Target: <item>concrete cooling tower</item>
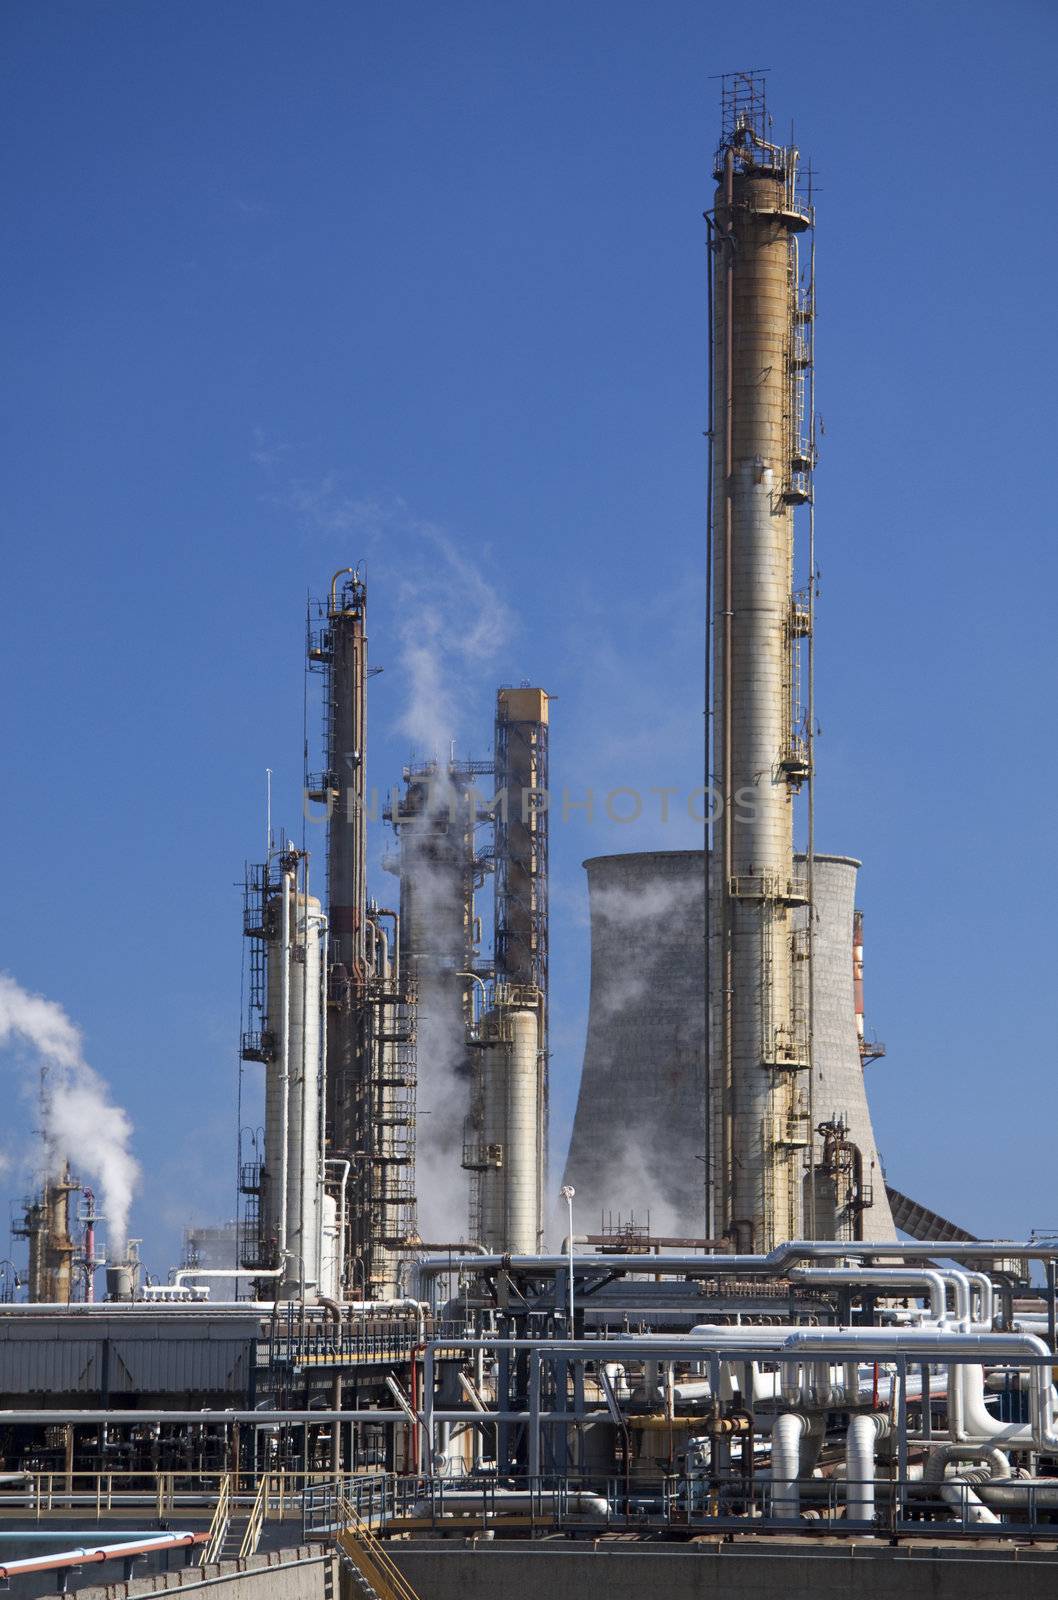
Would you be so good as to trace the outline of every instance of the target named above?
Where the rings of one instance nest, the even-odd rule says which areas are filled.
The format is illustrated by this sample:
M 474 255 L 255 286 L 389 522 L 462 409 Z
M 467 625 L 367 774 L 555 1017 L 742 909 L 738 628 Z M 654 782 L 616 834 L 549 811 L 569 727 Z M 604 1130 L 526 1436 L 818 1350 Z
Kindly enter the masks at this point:
M 602 856 L 587 861 L 591 922 L 591 971 L 589 1019 L 582 1078 L 564 1182 L 575 1186 L 580 1229 L 593 1233 L 608 1213 L 646 1223 L 648 1210 L 654 1233 L 700 1235 L 704 1232 L 705 1071 L 704 864 L 701 852 L 681 851 Z
M 868 1104 L 856 1017 L 857 1008 L 854 990 L 853 929 L 858 861 L 850 857 L 816 855 L 814 875 L 815 929 L 814 938 L 813 1024 L 814 1116 L 815 1123 L 845 1121 L 848 1141 L 862 1161 L 865 1205 L 861 1212 L 862 1230 L 857 1234 L 840 1192 L 842 1180 L 818 1171 L 827 1161 L 826 1141 L 816 1134 L 817 1192 L 817 1237 L 861 1237 L 866 1240 L 885 1241 L 896 1237 Z M 837 1227 L 825 1228 L 828 1184 L 838 1181 Z
M 575 1187 L 580 1229 L 592 1233 L 604 1219 L 649 1221 L 653 1234 L 701 1237 L 705 1232 L 705 1082 L 704 861 L 700 851 L 673 851 L 604 856 L 587 860 L 591 921 L 591 994 L 586 1049 L 564 1180 Z M 843 856 L 815 857 L 814 1024 L 814 1121 L 844 1127 L 844 1137 L 815 1135 L 816 1190 L 819 1234 L 883 1240 L 895 1237 L 867 1104 L 856 1021 L 853 975 L 853 915 L 858 861 Z M 859 1188 L 850 1202 L 846 1166 L 857 1161 Z

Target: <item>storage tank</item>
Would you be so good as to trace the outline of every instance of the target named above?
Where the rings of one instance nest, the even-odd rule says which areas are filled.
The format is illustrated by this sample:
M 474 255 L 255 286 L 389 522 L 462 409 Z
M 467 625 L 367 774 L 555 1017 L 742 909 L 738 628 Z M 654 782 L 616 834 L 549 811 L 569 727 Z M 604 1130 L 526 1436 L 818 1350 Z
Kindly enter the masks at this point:
M 541 1185 L 542 1174 L 539 1156 L 540 1094 L 539 1008 L 517 1005 L 518 990 L 514 990 L 515 1003 L 503 1006 L 489 1015 L 484 1024 L 489 1036 L 482 1049 L 483 1108 L 480 1161 L 481 1241 L 489 1252 L 531 1254 L 540 1248 Z

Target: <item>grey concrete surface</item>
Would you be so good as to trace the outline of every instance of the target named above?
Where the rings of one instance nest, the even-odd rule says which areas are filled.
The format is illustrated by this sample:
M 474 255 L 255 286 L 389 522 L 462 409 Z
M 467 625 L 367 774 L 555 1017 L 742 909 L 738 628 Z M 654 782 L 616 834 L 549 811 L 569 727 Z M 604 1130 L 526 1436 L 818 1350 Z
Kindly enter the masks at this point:
M 489 1600 L 509 1596 L 522 1600 L 767 1600 L 1045 1600 L 1058 1593 L 1058 1550 L 1026 1547 L 1014 1551 L 983 1547 L 891 1547 L 883 1542 L 783 1546 L 775 1542 L 751 1546 L 717 1543 L 639 1549 L 618 1545 L 486 1544 L 468 1548 L 454 1541 L 447 1546 L 388 1546 L 392 1557 L 423 1600 Z

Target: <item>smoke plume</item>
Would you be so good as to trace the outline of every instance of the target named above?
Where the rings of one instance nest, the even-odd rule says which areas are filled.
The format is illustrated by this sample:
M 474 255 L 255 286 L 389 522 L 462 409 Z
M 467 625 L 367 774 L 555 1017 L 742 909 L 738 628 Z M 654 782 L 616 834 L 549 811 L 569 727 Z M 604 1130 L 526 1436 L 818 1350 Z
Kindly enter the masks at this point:
M 579 1230 L 592 1231 L 609 1218 L 649 1226 L 653 1235 L 700 1234 L 704 1210 L 703 1168 L 687 1158 L 686 1141 L 693 1126 L 704 1154 L 704 1075 L 696 1088 L 690 1059 L 699 1057 L 705 1027 L 704 950 L 700 970 L 688 952 L 702 951 L 705 878 L 640 871 L 628 881 L 595 883 L 590 891 L 593 937 L 591 1007 L 586 1055 L 599 1079 L 612 1082 L 615 1110 L 590 1129 L 579 1123 L 566 1166 L 566 1177 L 579 1193 Z M 633 1089 L 628 1078 L 628 1055 L 638 1063 L 649 1062 L 649 1074 Z M 680 1108 L 678 1138 L 670 1125 L 675 1107 Z M 565 1228 L 561 1216 L 553 1220 L 553 1229 Z
M 435 765 L 420 814 L 403 828 L 402 855 L 412 913 L 412 939 L 418 952 L 416 1175 L 421 1237 L 433 1242 L 465 1239 L 468 1228 L 469 1177 L 461 1167 L 464 1123 L 470 1107 L 471 1084 L 463 1009 L 463 869 L 462 845 L 468 800 L 450 780 L 447 767 L 469 716 L 482 699 L 482 678 L 503 641 L 514 633 L 510 614 L 495 591 L 441 530 L 420 520 L 405 517 L 401 533 L 428 547 L 429 560 L 407 564 L 401 578 L 401 665 L 406 697 L 398 726 L 414 743 L 416 755 Z M 429 572 L 429 581 L 416 580 L 415 571 Z
M 42 1104 L 43 1162 L 50 1176 L 57 1176 L 67 1160 L 79 1175 L 86 1174 L 96 1179 L 102 1195 L 110 1259 L 119 1259 L 125 1248 L 132 1195 L 139 1179 L 139 1167 L 128 1148 L 133 1128 L 125 1111 L 112 1102 L 108 1085 L 84 1059 L 81 1033 L 59 1004 L 24 990 L 10 974 L 0 972 L 0 1048 L 20 1041 L 34 1051 L 44 1072 Z

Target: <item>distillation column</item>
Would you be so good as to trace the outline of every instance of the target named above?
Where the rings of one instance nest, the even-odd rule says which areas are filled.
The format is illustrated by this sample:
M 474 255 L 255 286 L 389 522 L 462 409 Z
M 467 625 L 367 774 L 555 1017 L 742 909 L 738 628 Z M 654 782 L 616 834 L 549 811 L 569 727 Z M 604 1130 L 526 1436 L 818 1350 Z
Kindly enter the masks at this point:
M 359 571 L 349 568 L 334 574 L 326 606 L 316 605 L 316 628 L 310 612 L 308 663 L 323 676 L 325 771 L 306 778 L 307 798 L 326 805 L 329 944 L 327 1078 L 326 1108 L 328 1199 L 339 1203 L 337 1260 L 344 1265 L 345 1290 L 381 1299 L 396 1294 L 399 1254 L 415 1232 L 414 1165 L 415 999 L 398 958 L 399 918 L 368 901 L 366 856 L 367 594 Z M 388 918 L 395 919 L 391 938 L 384 925 Z
M 279 858 L 277 879 L 270 884 L 265 907 L 267 994 L 265 1021 L 265 1155 L 262 1179 L 262 1240 L 273 1265 L 282 1269 L 279 1292 L 281 1298 L 299 1297 L 303 1291 L 333 1294 L 335 1285 L 322 1279 L 321 1260 L 323 1177 L 322 1167 L 321 1038 L 325 1008 L 321 932 L 324 920 L 319 900 L 307 894 L 298 874 L 305 858 L 291 852 Z
M 725 94 L 725 128 L 715 167 L 719 186 L 710 228 L 713 257 L 713 740 L 716 865 L 710 888 L 710 1113 L 714 1227 L 742 1250 L 766 1250 L 800 1232 L 802 1175 L 810 1136 L 806 1099 L 809 1058 L 806 961 L 795 934 L 793 908 L 807 900 L 807 882 L 794 869 L 794 794 L 810 773 L 810 741 L 798 700 L 798 648 L 808 631 L 808 610 L 794 593 L 794 508 L 810 498 L 804 429 L 803 376 L 811 346 L 803 331 L 811 305 L 799 281 L 797 234 L 811 225 L 810 211 L 797 192 L 797 151 L 768 144 L 762 101 Z
M 495 733 L 497 795 L 495 861 L 495 969 L 491 1008 L 482 1020 L 474 1136 L 468 1141 L 466 1164 L 476 1167 L 480 1240 L 489 1252 L 532 1253 L 541 1246 L 547 1153 L 548 1063 L 547 1026 L 548 920 L 548 695 L 540 688 L 499 689 Z
M 27 1238 L 29 1243 L 28 1298 L 32 1303 L 69 1304 L 73 1297 L 73 1261 L 75 1249 L 69 1230 L 69 1203 L 71 1195 L 82 1187 L 72 1176 L 68 1163 L 64 1163 L 58 1175 L 45 1181 L 41 1191 L 27 1207 L 21 1222 L 12 1226 L 12 1236 Z
M 306 779 L 309 798 L 327 806 L 327 888 L 329 954 L 332 1013 L 328 1035 L 327 1084 L 327 1126 L 333 1156 L 344 1156 L 356 1146 L 360 1082 L 363 1078 L 364 1028 L 363 1006 L 366 986 L 366 687 L 367 677 L 366 586 L 352 569 L 342 570 L 332 579 L 323 625 L 315 631 L 309 623 L 308 666 L 324 675 L 323 707 L 326 771 Z M 355 1172 L 350 1180 L 355 1188 L 362 1176 Z

